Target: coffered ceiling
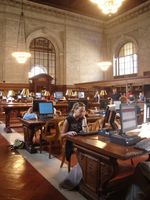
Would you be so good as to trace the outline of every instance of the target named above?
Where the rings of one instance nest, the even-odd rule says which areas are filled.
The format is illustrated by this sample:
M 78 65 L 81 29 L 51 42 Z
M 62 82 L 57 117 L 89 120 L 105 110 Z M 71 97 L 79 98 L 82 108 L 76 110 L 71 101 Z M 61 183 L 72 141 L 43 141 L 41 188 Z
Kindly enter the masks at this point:
M 94 4 L 89 1 L 91 0 L 28 0 L 34 2 L 41 4 L 47 5 L 58 8 L 70 11 L 84 15 L 100 19 L 108 19 L 111 17 L 116 16 L 129 10 L 149 0 L 125 0 L 117 13 L 111 16 L 107 16 L 103 14 L 99 8 Z

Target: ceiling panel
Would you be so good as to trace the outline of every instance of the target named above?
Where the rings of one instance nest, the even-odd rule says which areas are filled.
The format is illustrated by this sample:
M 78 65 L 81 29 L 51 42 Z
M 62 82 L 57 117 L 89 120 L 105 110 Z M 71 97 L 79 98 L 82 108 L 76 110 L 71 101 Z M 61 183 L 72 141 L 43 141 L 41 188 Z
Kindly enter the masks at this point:
M 126 11 L 131 9 L 149 0 L 125 0 L 123 4 L 120 8 L 117 14 L 111 15 L 113 16 L 108 16 L 104 15 L 98 7 L 94 4 L 89 1 L 91 0 L 28 0 L 34 2 L 41 4 L 47 5 L 62 9 L 74 12 L 88 16 L 95 17 L 93 18 L 105 19 L 109 19 L 110 17 L 118 15 L 125 12 Z

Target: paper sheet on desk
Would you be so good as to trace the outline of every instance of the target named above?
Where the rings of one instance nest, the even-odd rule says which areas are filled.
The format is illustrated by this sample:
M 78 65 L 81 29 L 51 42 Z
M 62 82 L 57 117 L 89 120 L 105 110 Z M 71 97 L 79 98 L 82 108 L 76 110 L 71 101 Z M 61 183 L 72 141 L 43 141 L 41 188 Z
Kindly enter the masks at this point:
M 131 131 L 126 132 L 126 135 L 131 136 L 139 136 L 141 129 L 137 128 L 138 129 L 129 130 Z
M 150 138 L 150 123 L 145 123 L 147 124 L 143 124 L 139 134 L 140 137 L 145 138 Z

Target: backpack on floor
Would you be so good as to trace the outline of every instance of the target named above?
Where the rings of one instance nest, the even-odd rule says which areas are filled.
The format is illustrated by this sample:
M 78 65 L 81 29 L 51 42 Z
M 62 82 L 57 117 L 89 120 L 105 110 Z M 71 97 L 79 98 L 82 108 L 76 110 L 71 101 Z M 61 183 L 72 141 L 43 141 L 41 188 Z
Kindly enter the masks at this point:
M 14 149 L 21 149 L 25 148 L 25 145 L 24 141 L 22 141 L 18 139 L 15 140 L 13 145 Z

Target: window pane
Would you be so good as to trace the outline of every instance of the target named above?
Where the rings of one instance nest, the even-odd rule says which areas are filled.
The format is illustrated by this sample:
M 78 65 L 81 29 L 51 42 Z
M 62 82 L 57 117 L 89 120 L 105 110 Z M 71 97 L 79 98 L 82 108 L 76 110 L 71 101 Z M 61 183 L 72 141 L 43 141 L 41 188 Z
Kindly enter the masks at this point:
M 138 69 L 137 71 L 137 56 L 136 52 L 137 52 L 135 45 L 133 44 L 135 43 L 129 42 L 125 44 L 120 48 L 120 49 L 118 53 L 118 56 L 115 58 L 116 62 L 114 62 L 113 73 L 116 76 L 132 74 L 137 73 Z
M 55 75 L 56 61 L 56 54 L 55 49 L 53 45 L 50 41 L 45 38 L 40 37 L 33 40 L 30 45 L 30 51 L 32 55 L 30 61 L 30 69 L 32 73 L 33 76 L 38 74 L 41 73 L 46 73 L 50 75 L 55 79 Z M 36 69 L 33 69 L 34 68 Z

